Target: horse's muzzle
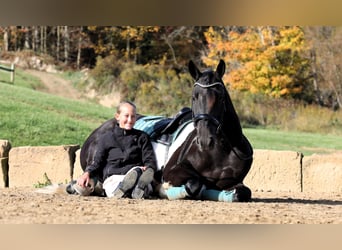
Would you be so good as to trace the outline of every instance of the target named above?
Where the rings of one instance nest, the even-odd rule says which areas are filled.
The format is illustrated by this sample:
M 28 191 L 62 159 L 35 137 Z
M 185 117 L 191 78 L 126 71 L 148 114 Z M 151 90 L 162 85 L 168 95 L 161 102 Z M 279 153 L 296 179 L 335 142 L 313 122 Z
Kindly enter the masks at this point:
M 207 137 L 198 137 L 196 138 L 196 142 L 200 149 L 203 150 L 209 150 L 214 148 L 215 142 L 214 138 L 211 136 Z

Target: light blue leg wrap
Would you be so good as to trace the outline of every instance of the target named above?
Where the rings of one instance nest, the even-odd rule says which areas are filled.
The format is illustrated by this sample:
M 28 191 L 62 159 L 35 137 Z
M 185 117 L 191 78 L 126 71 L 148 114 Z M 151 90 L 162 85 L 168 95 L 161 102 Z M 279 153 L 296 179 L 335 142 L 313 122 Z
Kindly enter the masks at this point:
M 235 189 L 230 191 L 221 191 L 210 189 L 208 190 L 203 190 L 201 194 L 201 199 L 206 200 L 218 201 L 227 202 L 233 202 L 235 191 Z
M 166 189 L 166 194 L 169 200 L 173 200 L 186 198 L 188 195 L 188 194 L 185 189 L 185 185 L 178 187 L 172 187 L 167 190 Z

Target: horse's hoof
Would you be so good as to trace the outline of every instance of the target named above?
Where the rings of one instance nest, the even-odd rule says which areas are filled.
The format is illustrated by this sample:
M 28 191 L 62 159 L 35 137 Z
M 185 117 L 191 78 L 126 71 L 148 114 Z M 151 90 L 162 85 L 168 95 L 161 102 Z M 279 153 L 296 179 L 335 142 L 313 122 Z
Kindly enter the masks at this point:
M 251 201 L 251 190 L 247 187 L 243 185 L 235 187 L 236 192 L 235 193 L 235 200 L 233 201 L 243 202 L 247 202 Z

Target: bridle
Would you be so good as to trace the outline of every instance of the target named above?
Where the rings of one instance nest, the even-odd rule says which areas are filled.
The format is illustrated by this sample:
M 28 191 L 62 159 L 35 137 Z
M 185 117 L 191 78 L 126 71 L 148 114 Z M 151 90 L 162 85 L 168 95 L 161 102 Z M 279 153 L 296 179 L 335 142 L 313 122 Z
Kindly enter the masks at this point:
M 197 114 L 195 115 L 193 112 L 193 117 L 192 119 L 194 123 L 194 127 L 197 127 L 197 123 L 201 120 L 209 121 L 209 122 L 213 123 L 216 127 L 216 134 L 219 134 L 222 128 L 223 116 L 222 114 L 221 117 L 220 121 L 215 117 L 211 115 L 205 113 Z M 219 85 L 223 87 L 224 89 L 224 86 L 222 82 L 215 82 L 211 84 L 207 85 L 202 84 L 198 82 L 195 82 L 193 87 L 198 86 L 202 88 L 210 88 L 214 86 Z M 193 108 L 193 104 L 192 102 L 192 106 Z M 223 104 L 224 106 L 224 103 Z
M 236 156 L 241 160 L 249 160 L 252 158 L 252 154 L 245 157 L 242 156 L 237 153 L 234 148 L 231 144 L 230 141 L 227 136 L 222 129 L 223 118 L 223 114 L 222 113 L 220 121 L 215 117 L 211 115 L 203 113 L 201 114 L 196 114 L 196 116 L 193 112 L 193 119 L 195 129 L 199 120 L 206 120 L 212 123 L 217 127 L 216 130 L 216 134 L 218 134 L 222 131 L 222 136 L 227 138 L 226 142 L 227 141 L 229 146 Z M 207 85 L 202 84 L 198 82 L 195 82 L 193 87 L 198 86 L 202 88 L 210 88 L 214 86 L 219 85 L 225 88 L 224 84 L 221 82 L 215 82 L 211 84 Z M 225 103 L 223 103 L 224 107 L 224 111 L 226 111 Z M 193 104 L 192 102 L 192 106 L 193 108 Z
M 219 134 L 222 129 L 222 122 L 223 116 L 221 116 L 221 121 L 220 121 L 215 117 L 211 115 L 204 113 L 195 115 L 193 111 L 193 100 L 192 103 L 192 120 L 196 129 L 198 121 L 202 120 L 206 120 L 212 123 L 216 126 L 216 134 Z M 177 160 L 177 164 L 180 164 L 184 157 L 188 152 L 190 150 L 190 146 L 193 142 L 196 137 L 195 138 L 187 137 L 187 138 L 184 143 Z M 221 82 L 215 82 L 211 84 L 207 85 L 204 85 L 198 82 L 195 82 L 193 87 L 198 86 L 202 88 L 209 88 L 218 85 L 224 87 L 223 83 Z

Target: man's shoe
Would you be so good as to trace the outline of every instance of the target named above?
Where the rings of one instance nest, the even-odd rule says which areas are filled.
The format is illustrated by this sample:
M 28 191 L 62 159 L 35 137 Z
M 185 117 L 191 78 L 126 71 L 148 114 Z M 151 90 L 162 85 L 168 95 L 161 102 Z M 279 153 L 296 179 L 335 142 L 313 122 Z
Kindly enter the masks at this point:
M 133 199 L 140 199 L 144 198 L 145 193 L 145 189 L 146 191 L 148 185 L 153 181 L 154 175 L 154 170 L 151 168 L 149 168 L 144 171 L 143 172 L 138 180 L 138 182 L 133 191 L 131 196 L 132 196 Z
M 126 174 L 124 178 L 116 189 L 113 194 L 113 197 L 118 199 L 123 197 L 130 189 L 132 189 L 137 181 L 138 177 L 138 172 L 134 169 Z

